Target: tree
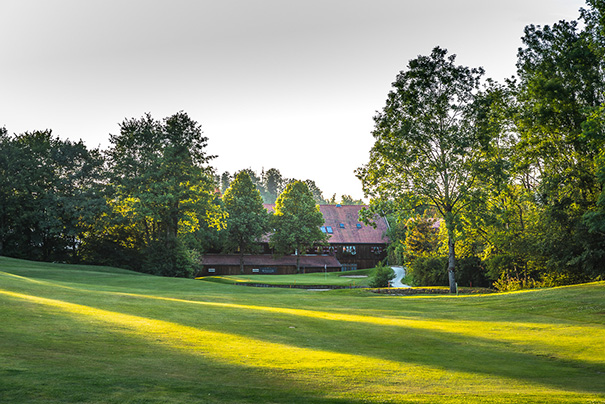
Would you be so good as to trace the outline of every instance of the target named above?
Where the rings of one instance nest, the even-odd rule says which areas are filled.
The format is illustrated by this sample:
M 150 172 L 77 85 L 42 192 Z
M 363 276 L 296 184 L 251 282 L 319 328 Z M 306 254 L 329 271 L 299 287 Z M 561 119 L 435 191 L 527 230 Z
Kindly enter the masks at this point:
M 435 47 L 429 56 L 421 56 L 409 62 L 407 70 L 400 72 L 387 99 L 386 106 L 374 117 L 375 125 L 373 132 L 375 143 L 371 150 L 369 163 L 357 170 L 357 176 L 362 181 L 365 194 L 375 199 L 403 199 L 407 205 L 427 204 L 435 207 L 444 219 L 448 232 L 448 275 L 451 293 L 455 293 L 455 228 L 458 224 L 458 214 L 474 190 L 474 178 L 470 166 L 475 157 L 475 148 L 478 141 L 473 124 L 475 94 L 478 90 L 483 70 L 454 65 L 455 55 L 447 57 L 447 50 Z
M 307 179 L 304 182 L 313 196 L 314 199 L 317 204 L 325 204 L 326 200 L 323 198 L 323 194 L 319 187 L 316 185 L 315 181 Z
M 439 243 L 439 221 L 436 220 L 430 217 L 419 217 L 408 220 L 407 225 L 408 231 L 405 240 L 406 251 L 411 255 L 416 257 L 423 256 L 427 256 L 437 251 Z
M 263 173 L 262 178 L 262 182 L 266 193 L 263 199 L 265 203 L 274 204 L 278 196 L 283 190 L 284 184 L 284 180 L 279 170 L 275 168 L 272 168 Z
M 103 160 L 98 150 L 88 150 L 82 142 L 63 141 L 53 136 L 50 130 L 28 132 L 10 137 L 3 127 L 0 131 L 0 253 L 23 258 L 46 260 L 69 260 L 73 262 L 78 260 L 78 248 L 94 219 L 104 204 L 104 196 L 101 191 Z
M 190 267 L 181 265 L 188 260 L 182 256 L 182 235 L 195 232 L 203 221 L 213 224 L 216 228 L 220 228 L 222 213 L 214 198 L 216 187 L 212 168 L 207 165 L 213 157 L 206 154 L 207 138 L 203 136 L 200 125 L 183 112 L 179 112 L 159 122 L 147 114 L 139 119 L 126 119 L 120 125 L 120 134 L 110 136 L 112 147 L 107 151 L 114 196 L 112 203 L 117 212 L 129 222 L 137 224 L 137 230 L 142 232 L 145 250 L 154 254 L 145 254 L 145 271 L 170 276 L 190 276 Z M 158 255 L 158 250 L 164 254 L 163 258 Z
M 228 215 L 226 221 L 226 246 L 227 250 L 232 250 L 239 249 L 240 257 L 240 271 L 244 273 L 244 253 L 253 251 L 257 246 L 260 239 L 268 231 L 268 214 L 263 205 L 263 201 L 259 191 L 254 185 L 249 175 L 246 171 L 240 171 L 235 178 L 226 191 L 223 197 L 224 208 Z
M 270 238 L 270 246 L 281 254 L 287 254 L 295 252 L 297 257 L 297 272 L 300 272 L 300 255 L 316 243 L 320 243 L 326 241 L 326 235 L 319 229 L 324 223 L 323 216 L 315 202 L 313 195 L 306 184 L 300 180 L 287 185 L 286 189 L 281 193 L 276 202 L 271 222 L 274 231 Z
M 599 180 L 599 155 L 605 144 L 603 125 L 603 104 L 605 100 L 605 86 L 602 27 L 598 26 L 602 18 L 603 2 L 594 1 L 600 8 L 582 12 L 587 24 L 587 30 L 580 30 L 576 21 L 561 21 L 551 26 L 538 27 L 531 25 L 525 28 L 524 45 L 518 52 L 517 72 L 519 77 L 517 92 L 519 112 L 515 120 L 521 137 L 516 149 L 517 165 L 532 175 L 532 189 L 540 209 L 538 221 L 542 227 L 540 248 L 534 252 L 534 259 L 544 260 L 550 272 L 564 275 L 571 282 L 586 280 L 603 273 L 602 261 L 605 256 L 605 234 L 596 231 L 593 212 L 597 210 L 602 184 Z
M 230 174 L 228 171 L 224 171 L 220 177 L 220 181 L 221 191 L 223 193 L 226 191 L 229 186 L 232 179 Z

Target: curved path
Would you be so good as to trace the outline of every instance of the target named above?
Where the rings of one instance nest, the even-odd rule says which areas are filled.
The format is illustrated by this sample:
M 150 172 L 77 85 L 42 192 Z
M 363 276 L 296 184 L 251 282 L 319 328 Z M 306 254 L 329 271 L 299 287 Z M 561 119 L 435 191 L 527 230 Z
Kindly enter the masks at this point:
M 390 283 L 391 287 L 400 288 L 408 288 L 411 286 L 403 284 L 402 283 L 401 281 L 405 275 L 405 269 L 402 267 L 392 266 L 393 271 L 394 271 L 396 276 L 392 279 Z

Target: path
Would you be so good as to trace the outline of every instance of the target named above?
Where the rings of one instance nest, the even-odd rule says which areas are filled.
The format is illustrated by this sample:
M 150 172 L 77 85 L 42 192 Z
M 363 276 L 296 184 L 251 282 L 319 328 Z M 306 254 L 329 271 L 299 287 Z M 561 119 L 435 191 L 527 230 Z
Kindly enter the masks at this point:
M 405 275 L 405 269 L 402 267 L 393 266 L 391 267 L 394 271 L 396 276 L 392 279 L 390 283 L 391 287 L 400 288 L 411 288 L 409 287 L 411 286 L 402 284 L 401 280 Z

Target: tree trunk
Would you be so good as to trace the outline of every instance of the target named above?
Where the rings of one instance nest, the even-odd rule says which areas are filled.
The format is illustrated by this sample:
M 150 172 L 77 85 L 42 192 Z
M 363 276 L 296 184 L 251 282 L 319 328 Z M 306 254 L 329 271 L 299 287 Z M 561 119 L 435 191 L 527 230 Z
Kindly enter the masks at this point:
M 244 257 L 243 248 L 240 248 L 240 273 L 243 274 L 244 274 Z
M 455 248 L 455 241 L 454 226 L 453 219 L 450 212 L 446 216 L 446 226 L 448 234 L 448 277 L 449 281 L 450 293 L 457 293 L 457 288 L 455 278 L 455 267 L 456 263 Z

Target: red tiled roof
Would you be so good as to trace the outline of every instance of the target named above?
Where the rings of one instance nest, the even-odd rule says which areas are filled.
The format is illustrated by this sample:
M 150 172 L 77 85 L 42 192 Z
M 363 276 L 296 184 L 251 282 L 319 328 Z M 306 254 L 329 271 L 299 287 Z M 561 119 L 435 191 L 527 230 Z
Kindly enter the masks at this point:
M 266 266 L 288 266 L 286 265 L 296 266 L 296 256 L 292 255 L 288 255 L 280 257 L 275 257 L 271 255 L 244 255 L 244 265 L 261 267 Z M 323 268 L 326 266 L 331 268 L 336 267 L 341 267 L 340 262 L 333 256 L 328 256 L 300 255 L 300 266 L 308 268 L 318 267 Z M 236 254 L 222 255 L 224 254 L 207 254 L 202 257 L 202 264 L 205 266 L 223 265 L 232 266 L 240 266 L 240 256 Z
M 330 226 L 333 232 L 330 236 L 328 243 L 341 244 L 376 244 L 387 243 L 388 239 L 385 235 L 388 228 L 385 218 L 377 216 L 375 218 L 376 228 L 370 225 L 366 225 L 359 220 L 359 211 L 368 206 L 362 205 L 320 205 L 320 210 L 324 217 L 324 226 Z M 270 212 L 274 211 L 274 204 L 264 204 L 265 208 Z M 360 224 L 360 228 L 356 225 Z

